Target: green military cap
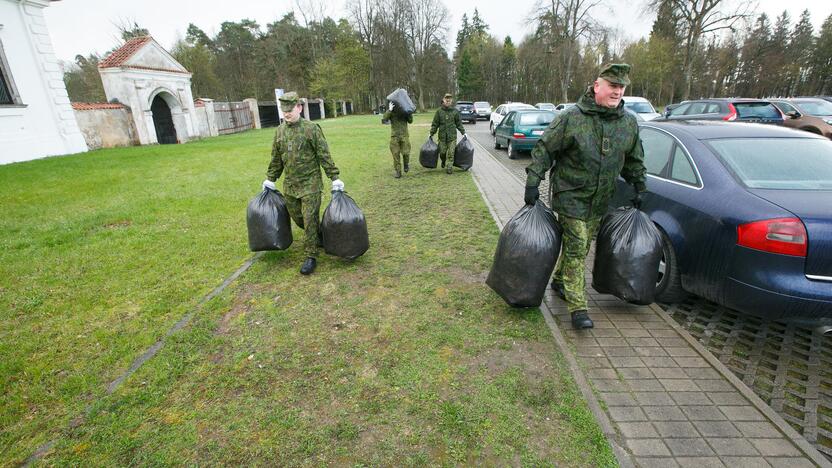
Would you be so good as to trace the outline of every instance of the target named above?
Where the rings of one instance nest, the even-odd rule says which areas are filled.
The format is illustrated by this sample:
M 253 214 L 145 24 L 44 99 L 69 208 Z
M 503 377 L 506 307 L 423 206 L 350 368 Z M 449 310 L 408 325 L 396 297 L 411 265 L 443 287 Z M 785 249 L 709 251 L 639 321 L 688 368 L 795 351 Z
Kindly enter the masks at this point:
M 443 99 L 453 99 L 453 95 L 450 93 L 446 93 L 443 97 Z
M 279 97 L 280 107 L 283 112 L 291 112 L 294 108 L 301 100 L 296 92 L 292 91 L 285 94 Z
M 603 66 L 598 76 L 612 83 L 615 83 L 627 86 L 631 84 L 629 77 L 631 66 L 628 64 L 620 63 L 622 64 L 608 64 Z

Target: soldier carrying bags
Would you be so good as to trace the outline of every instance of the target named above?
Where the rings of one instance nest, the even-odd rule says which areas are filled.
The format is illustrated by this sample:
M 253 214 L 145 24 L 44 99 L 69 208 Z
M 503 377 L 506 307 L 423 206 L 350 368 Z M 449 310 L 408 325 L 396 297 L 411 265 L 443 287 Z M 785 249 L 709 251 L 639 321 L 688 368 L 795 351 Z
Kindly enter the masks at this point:
M 321 168 L 332 181 L 332 190 L 344 190 L 344 183 L 338 179 L 339 171 L 333 161 L 329 151 L 328 144 L 319 125 L 301 118 L 303 107 L 296 92 L 289 92 L 279 98 L 279 104 L 284 115 L 284 121 L 276 130 L 272 148 L 272 158 L 267 170 L 267 178 L 263 183 L 264 188 L 275 189 L 275 181 L 284 174 L 284 195 L 290 216 L 298 226 L 304 229 L 304 252 L 307 256 L 299 272 L 305 275 L 311 274 L 315 269 L 319 246 L 319 232 L 322 185 Z
M 458 130 L 465 136 L 465 130 L 462 124 L 459 113 L 452 104 L 453 95 L 449 94 L 445 94 L 442 101 L 442 106 L 436 112 L 433 119 L 430 131 L 431 138 L 438 130 L 439 136 L 438 142 L 439 148 L 439 153 L 442 167 L 446 168 L 447 174 L 452 174 L 453 170 L 454 154 L 456 147 L 456 131 Z
M 390 102 L 388 110 L 383 116 L 383 120 L 389 120 L 391 127 L 391 134 L 389 147 L 393 158 L 394 174 L 395 178 L 402 178 L 402 162 L 404 173 L 409 172 L 409 161 L 411 146 L 409 138 L 408 124 L 413 122 L 413 117 L 411 113 L 406 113 Z
M 527 176 L 524 200 L 529 205 L 539 198 L 539 185 L 548 171 L 550 175 L 550 206 L 557 214 L 563 229 L 562 253 L 551 286 L 566 302 L 575 328 L 593 328 L 593 323 L 587 314 L 587 302 L 585 288 L 585 261 L 593 238 L 598 230 L 601 219 L 615 190 L 615 180 L 620 173 L 635 188 L 637 200 L 640 193 L 646 191 L 644 157 L 636 119 L 624 110 L 622 99 L 625 87 L 630 84 L 629 76 L 630 66 L 626 64 L 614 64 L 603 67 L 594 83 L 573 107 L 559 114 L 547 129 L 532 151 L 532 163 L 526 168 Z

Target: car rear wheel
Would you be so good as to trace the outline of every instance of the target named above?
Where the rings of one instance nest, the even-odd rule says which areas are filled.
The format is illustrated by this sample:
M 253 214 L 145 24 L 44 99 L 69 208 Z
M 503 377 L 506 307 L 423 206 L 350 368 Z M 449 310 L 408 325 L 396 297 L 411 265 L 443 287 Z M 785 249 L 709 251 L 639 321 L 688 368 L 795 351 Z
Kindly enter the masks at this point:
M 655 300 L 661 302 L 672 303 L 682 301 L 688 294 L 682 289 L 679 269 L 676 255 L 668 237 L 661 231 L 662 247 L 662 255 L 659 266 L 659 273 L 655 293 Z
M 490 133 L 493 135 L 495 135 L 495 130 L 493 122 L 490 122 Z
M 495 134 L 494 141 L 494 148 L 497 149 L 501 149 L 501 145 L 500 145 L 498 137 Z
M 517 151 L 512 143 L 512 140 L 508 140 L 507 150 L 509 159 L 517 159 L 519 155 Z

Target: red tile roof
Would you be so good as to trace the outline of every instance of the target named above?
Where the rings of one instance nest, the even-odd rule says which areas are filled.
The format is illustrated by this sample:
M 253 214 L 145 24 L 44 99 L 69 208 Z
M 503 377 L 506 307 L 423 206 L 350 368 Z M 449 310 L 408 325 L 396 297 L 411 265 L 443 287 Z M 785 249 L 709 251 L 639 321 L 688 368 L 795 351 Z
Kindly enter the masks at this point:
M 74 102 L 70 104 L 74 110 L 87 110 L 110 109 L 120 109 L 124 108 L 124 105 L 117 103 L 76 103 Z
M 129 40 L 122 46 L 111 53 L 101 61 L 99 63 L 98 68 L 106 68 L 119 67 L 148 42 L 152 40 L 152 36 L 141 36 Z

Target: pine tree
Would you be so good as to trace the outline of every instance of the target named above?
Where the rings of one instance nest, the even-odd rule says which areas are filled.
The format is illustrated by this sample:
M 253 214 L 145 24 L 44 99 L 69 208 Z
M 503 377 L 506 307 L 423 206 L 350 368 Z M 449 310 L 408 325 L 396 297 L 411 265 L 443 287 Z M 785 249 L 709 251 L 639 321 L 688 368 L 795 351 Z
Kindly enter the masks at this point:
M 822 25 L 813 50 L 811 59 L 812 71 L 811 75 L 814 86 L 813 93 L 823 95 L 832 94 L 832 15 L 826 18 Z
M 802 12 L 800 19 L 791 34 L 787 49 L 789 61 L 788 70 L 789 88 L 788 95 L 799 95 L 809 93 L 807 82 L 810 69 L 809 64 L 814 44 L 814 33 L 809 10 L 807 9 Z
M 468 20 L 467 16 L 464 12 L 462 19 L 462 25 L 460 29 L 457 33 L 456 44 L 456 51 L 457 53 L 461 52 L 462 47 L 467 40 L 471 32 L 471 27 Z

